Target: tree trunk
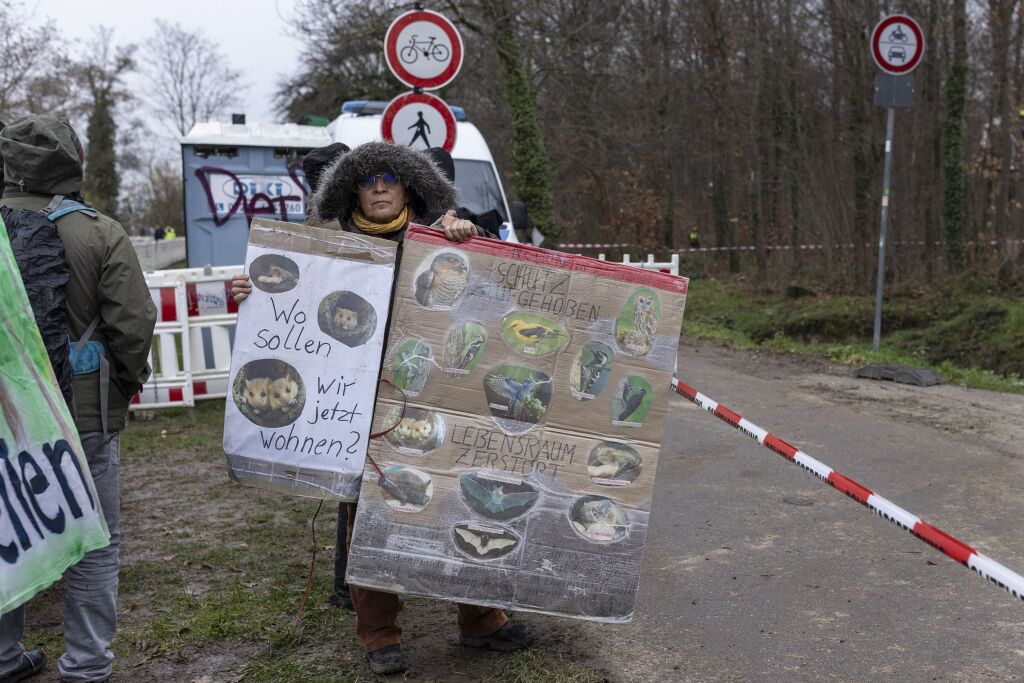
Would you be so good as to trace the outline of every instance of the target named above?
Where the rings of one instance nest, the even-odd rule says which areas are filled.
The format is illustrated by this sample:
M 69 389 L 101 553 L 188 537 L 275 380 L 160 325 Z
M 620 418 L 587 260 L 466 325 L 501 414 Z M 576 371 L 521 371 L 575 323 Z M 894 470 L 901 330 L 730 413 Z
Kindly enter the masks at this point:
M 999 280 L 1005 282 L 1010 276 L 1010 263 L 1008 251 L 1008 203 L 1011 167 L 1013 163 L 1013 156 L 1011 132 L 1010 81 L 1009 67 L 1010 35 L 1013 13 L 1018 0 L 990 0 L 989 24 L 992 35 L 992 45 L 993 83 L 997 93 L 996 104 L 1000 123 L 996 145 L 1000 161 L 999 174 L 996 186 L 993 226 L 997 252 Z
M 536 96 L 522 58 L 516 27 L 516 15 L 513 3 L 506 0 L 485 3 L 485 8 L 494 27 L 499 59 L 501 63 L 504 87 L 511 118 L 511 154 L 514 166 L 511 177 L 516 196 L 528 206 L 531 223 L 550 241 L 556 241 L 561 229 L 555 222 L 551 189 L 552 173 L 548 155 L 537 122 Z

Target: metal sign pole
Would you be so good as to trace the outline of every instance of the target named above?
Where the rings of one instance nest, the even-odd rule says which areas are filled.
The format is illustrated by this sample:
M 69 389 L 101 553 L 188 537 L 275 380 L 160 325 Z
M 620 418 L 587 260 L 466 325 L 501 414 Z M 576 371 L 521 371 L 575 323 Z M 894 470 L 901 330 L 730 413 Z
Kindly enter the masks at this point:
M 885 17 L 877 24 L 871 34 L 870 49 L 874 61 L 884 73 L 876 76 L 874 104 L 887 108 L 887 118 L 884 168 L 875 309 L 872 350 L 878 352 L 880 345 L 881 320 L 885 271 L 885 250 L 887 237 L 895 108 L 905 108 L 913 105 L 914 95 L 914 79 L 910 74 L 919 64 L 925 48 L 924 35 L 919 24 L 908 15 L 894 14 Z
M 881 203 L 881 220 L 878 259 L 872 351 L 878 352 L 880 345 L 881 320 L 883 297 L 883 290 L 885 270 L 885 253 L 888 224 L 891 173 L 892 157 L 892 145 L 894 129 L 894 107 L 887 107 L 886 136 L 883 181 L 883 187 Z

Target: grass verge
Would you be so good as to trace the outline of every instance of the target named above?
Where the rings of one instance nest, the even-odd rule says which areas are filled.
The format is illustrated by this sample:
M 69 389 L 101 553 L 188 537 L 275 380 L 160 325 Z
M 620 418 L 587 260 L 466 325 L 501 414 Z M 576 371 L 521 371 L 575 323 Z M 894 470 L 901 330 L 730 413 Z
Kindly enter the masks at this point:
M 947 382 L 975 388 L 1024 394 L 1024 304 L 1014 299 L 995 296 L 991 290 L 974 290 L 955 284 L 946 291 L 909 291 L 896 296 L 883 307 L 883 336 L 880 350 L 872 352 L 870 340 L 873 327 L 873 301 L 871 297 L 823 297 L 804 289 L 791 287 L 784 291 L 751 291 L 742 285 L 710 279 L 692 279 L 683 328 L 683 338 L 747 349 L 761 348 L 780 352 L 814 355 L 847 365 L 896 364 L 937 369 Z

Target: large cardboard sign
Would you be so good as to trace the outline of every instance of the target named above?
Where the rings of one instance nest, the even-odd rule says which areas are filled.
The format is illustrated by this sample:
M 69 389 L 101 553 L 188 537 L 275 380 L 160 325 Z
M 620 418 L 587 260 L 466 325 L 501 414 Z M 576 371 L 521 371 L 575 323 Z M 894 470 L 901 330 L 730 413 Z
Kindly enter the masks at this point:
M 61 578 L 65 570 L 80 560 L 85 553 L 109 544 L 108 532 L 79 438 L 54 375 L 27 298 L 2 220 L 0 220 L 0 613 L 8 612 Z
M 374 430 L 392 430 L 370 444 L 369 453 L 385 474 L 383 480 L 368 462 L 350 552 L 347 580 L 357 585 L 383 590 L 603 621 L 630 621 L 635 604 L 655 474 L 687 289 L 686 279 L 532 247 L 476 238 L 457 246 L 434 232 L 416 229 L 407 233 L 382 377 L 404 390 L 406 401 L 382 395 L 377 401 Z
M 251 295 L 239 308 L 226 405 L 224 444 L 231 476 L 241 483 L 309 497 L 355 501 L 358 493 L 370 428 L 398 248 L 395 242 L 340 231 L 255 218 L 251 228 L 245 266 L 254 287 Z

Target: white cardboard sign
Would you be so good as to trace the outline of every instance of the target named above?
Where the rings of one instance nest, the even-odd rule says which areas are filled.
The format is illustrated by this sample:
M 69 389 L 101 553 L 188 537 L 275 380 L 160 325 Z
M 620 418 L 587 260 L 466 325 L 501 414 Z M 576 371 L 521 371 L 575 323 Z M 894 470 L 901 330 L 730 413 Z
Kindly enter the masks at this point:
M 256 219 L 253 224 L 245 265 L 254 287 L 251 295 L 239 307 L 226 405 L 224 444 L 233 476 L 243 483 L 311 497 L 355 500 L 368 442 L 394 270 L 395 243 L 347 233 Z M 361 254 L 376 253 L 382 258 L 353 260 L 343 257 L 347 249 Z

